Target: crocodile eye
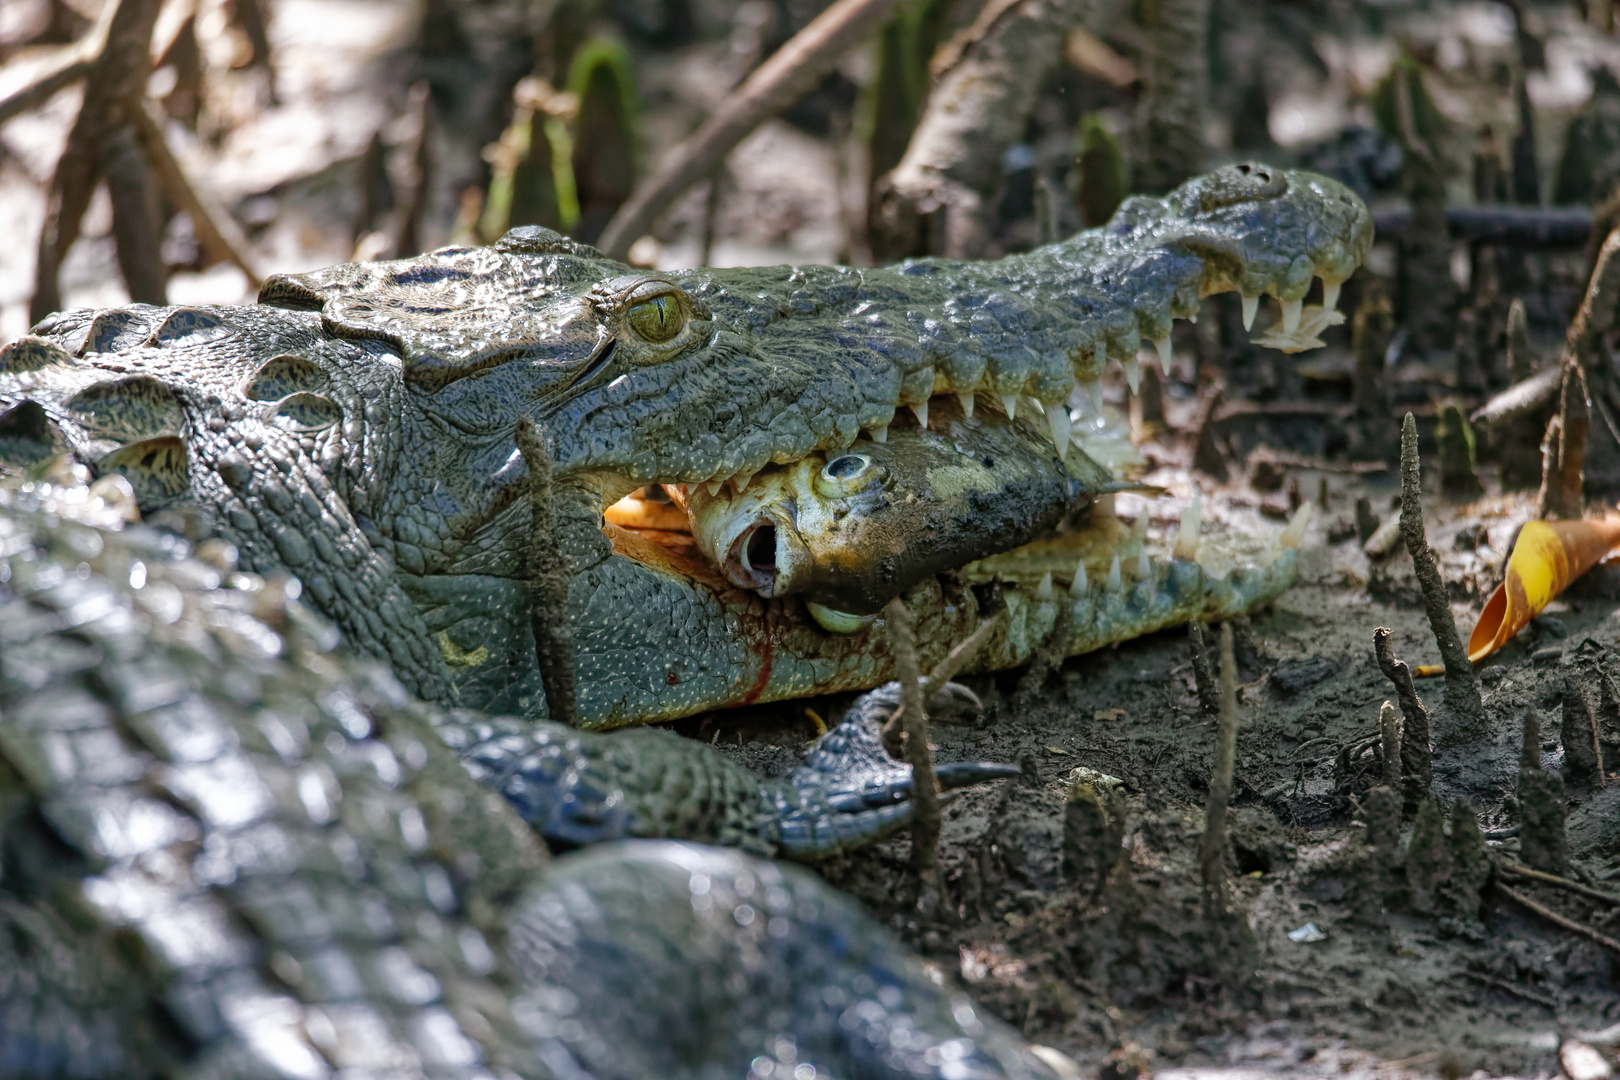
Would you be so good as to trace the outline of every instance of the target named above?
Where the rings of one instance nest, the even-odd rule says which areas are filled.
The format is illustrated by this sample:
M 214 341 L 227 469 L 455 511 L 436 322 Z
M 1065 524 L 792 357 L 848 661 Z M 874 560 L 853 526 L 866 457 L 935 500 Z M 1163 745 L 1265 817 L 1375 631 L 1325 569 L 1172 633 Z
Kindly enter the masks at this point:
M 823 473 L 829 480 L 845 480 L 853 477 L 870 465 L 870 459 L 863 455 L 845 455 L 834 459 L 824 467 Z
M 652 344 L 661 344 L 673 340 L 685 326 L 685 314 L 679 301 L 675 295 L 667 293 L 633 305 L 628 311 L 628 324 L 641 337 Z

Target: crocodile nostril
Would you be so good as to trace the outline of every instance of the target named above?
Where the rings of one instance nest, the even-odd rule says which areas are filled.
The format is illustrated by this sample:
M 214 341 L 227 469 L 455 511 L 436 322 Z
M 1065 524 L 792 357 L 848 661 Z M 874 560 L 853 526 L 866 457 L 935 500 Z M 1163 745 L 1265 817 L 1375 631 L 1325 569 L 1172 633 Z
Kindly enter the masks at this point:
M 775 525 L 762 523 L 755 526 L 745 541 L 742 550 L 742 559 L 744 567 L 756 574 L 774 573 L 777 568 L 777 537 Z

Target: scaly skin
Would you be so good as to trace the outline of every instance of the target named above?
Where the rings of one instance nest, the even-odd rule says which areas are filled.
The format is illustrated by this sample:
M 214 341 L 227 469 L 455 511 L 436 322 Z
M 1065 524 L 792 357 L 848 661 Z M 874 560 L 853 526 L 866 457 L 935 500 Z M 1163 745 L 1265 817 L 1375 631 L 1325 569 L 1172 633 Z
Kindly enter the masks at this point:
M 285 583 L 236 574 L 221 588 L 217 569 L 181 556 L 186 544 L 150 528 L 125 529 L 83 486 L 0 489 L 0 1078 L 327 1077 L 337 1074 L 435 1078 L 511 1076 L 540 1080 L 742 1077 L 761 1054 L 829 1076 L 1053 1079 L 1046 1060 L 956 990 L 939 987 L 886 931 L 812 874 L 738 852 L 667 841 L 614 842 L 555 860 L 503 799 L 479 786 L 441 740 L 462 744 L 481 763 L 479 730 L 515 724 L 413 702 L 383 667 L 330 654 L 331 630 L 287 598 Z M 714 818 L 700 822 L 689 799 L 639 788 L 633 808 L 651 836 L 689 829 L 718 838 L 718 821 L 787 823 L 758 842 L 791 849 L 817 831 L 892 806 L 898 767 L 881 754 L 824 743 L 791 785 L 752 785 L 708 747 L 651 730 L 604 738 L 551 727 L 550 737 L 584 739 L 571 762 L 597 778 L 529 776 L 552 791 L 556 821 L 579 828 L 616 794 L 626 754 L 640 775 L 701 779 L 714 798 Z M 809 818 L 748 810 L 761 793 L 813 810 Z M 841 729 L 846 740 L 876 739 L 871 714 Z M 823 758 L 855 763 L 864 779 L 825 775 Z
M 1109 226 L 994 264 L 925 260 L 872 271 L 822 267 L 642 274 L 544 230 L 518 229 L 489 249 L 448 249 L 399 263 L 350 265 L 266 283 L 259 307 L 64 312 L 0 355 L 0 459 L 18 463 L 68 449 L 100 471 L 124 471 L 149 510 L 177 501 L 199 506 L 256 571 L 291 570 L 354 647 L 386 661 L 413 692 L 433 701 L 538 717 L 545 711 L 528 623 L 526 471 L 512 441 L 515 420 L 526 416 L 544 427 L 557 468 L 562 544 L 575 569 L 570 591 L 583 724 L 601 728 L 675 717 L 714 707 L 881 684 L 894 670 L 880 632 L 831 636 L 809 621 L 796 601 L 765 601 L 732 588 L 709 567 L 669 557 L 621 530 L 602 530 L 602 508 L 644 483 L 736 483 L 765 466 L 844 448 L 941 392 L 1016 414 L 1066 444 L 1069 392 L 1095 382 L 1107 357 L 1132 365 L 1140 342 L 1167 340 L 1173 318 L 1194 314 L 1199 296 L 1227 289 L 1277 296 L 1289 326 L 1268 343 L 1302 347 L 1329 313 L 1299 308 L 1315 274 L 1333 297 L 1372 242 L 1368 212 L 1345 188 L 1313 175 L 1238 165 L 1193 181 L 1164 199 L 1129 199 Z M 1104 596 L 1070 650 L 1131 636 L 1178 618 L 1245 609 L 1268 599 L 1292 580 L 1286 557 L 1232 581 L 1173 565 L 1116 600 Z M 979 594 L 941 578 L 911 592 L 926 664 L 972 630 L 982 616 Z M 1057 620 L 1057 601 L 1011 585 L 998 591 L 1011 617 L 979 661 L 990 669 L 1024 663 Z

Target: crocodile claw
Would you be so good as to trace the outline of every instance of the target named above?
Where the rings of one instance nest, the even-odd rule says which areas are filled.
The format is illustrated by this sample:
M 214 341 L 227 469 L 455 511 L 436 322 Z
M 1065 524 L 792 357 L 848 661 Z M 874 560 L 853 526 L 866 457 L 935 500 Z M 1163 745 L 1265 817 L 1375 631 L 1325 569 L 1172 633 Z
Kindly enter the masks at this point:
M 891 757 L 883 743 L 883 725 L 900 705 L 900 683 L 890 682 L 859 697 L 842 722 L 817 741 L 805 761 L 779 791 L 776 842 L 784 854 L 803 859 L 815 859 L 881 839 L 909 822 L 912 814 L 910 766 Z M 1021 774 L 1018 766 L 986 762 L 964 762 L 939 765 L 935 771 L 941 790 L 953 790 Z

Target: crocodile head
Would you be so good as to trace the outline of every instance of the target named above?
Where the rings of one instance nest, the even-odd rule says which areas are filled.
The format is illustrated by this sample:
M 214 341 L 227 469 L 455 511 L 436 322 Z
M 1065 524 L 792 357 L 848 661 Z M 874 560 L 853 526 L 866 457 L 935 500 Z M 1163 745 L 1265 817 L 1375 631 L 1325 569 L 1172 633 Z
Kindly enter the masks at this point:
M 1067 447 L 1070 393 L 1095 385 L 1109 359 L 1133 368 L 1144 341 L 1167 344 L 1173 318 L 1193 316 L 1202 295 L 1235 288 L 1250 303 L 1270 293 L 1282 306 L 1274 346 L 1305 346 L 1372 241 L 1367 209 L 1343 187 L 1317 176 L 1250 165 L 1225 168 L 1161 198 L 1131 198 L 1108 226 L 993 264 L 924 259 L 875 270 L 817 266 L 641 273 L 543 229 L 517 229 L 491 248 L 446 249 L 399 263 L 355 264 L 267 281 L 258 307 L 63 312 L 0 355 L 0 455 L 21 462 L 68 450 L 101 472 L 125 472 L 149 509 L 172 501 L 198 503 L 256 570 L 291 569 L 356 646 L 384 657 L 422 695 L 524 714 L 544 711 L 529 629 L 527 472 L 512 433 L 520 417 L 541 427 L 556 467 L 562 545 L 574 568 L 570 605 L 580 657 L 581 713 L 592 727 L 660 719 L 725 704 L 876 685 L 891 674 L 882 632 L 831 636 L 802 616 L 796 600 L 768 600 L 734 586 L 695 548 L 603 524 L 603 510 L 643 484 L 744 486 L 759 471 L 881 440 L 901 409 L 926 428 L 937 395 L 1029 425 Z M 930 578 L 911 590 L 927 657 L 972 630 L 985 603 L 1011 610 L 1009 635 L 988 647 L 986 665 L 1019 664 L 1055 621 L 1056 603 L 1030 581 L 981 598 L 968 583 Z M 1275 592 L 1287 571 L 1271 569 L 1245 587 L 1139 575 L 1084 641 L 1116 640 L 1187 615 L 1249 605 Z M 1302 308 L 1319 276 L 1325 307 Z

